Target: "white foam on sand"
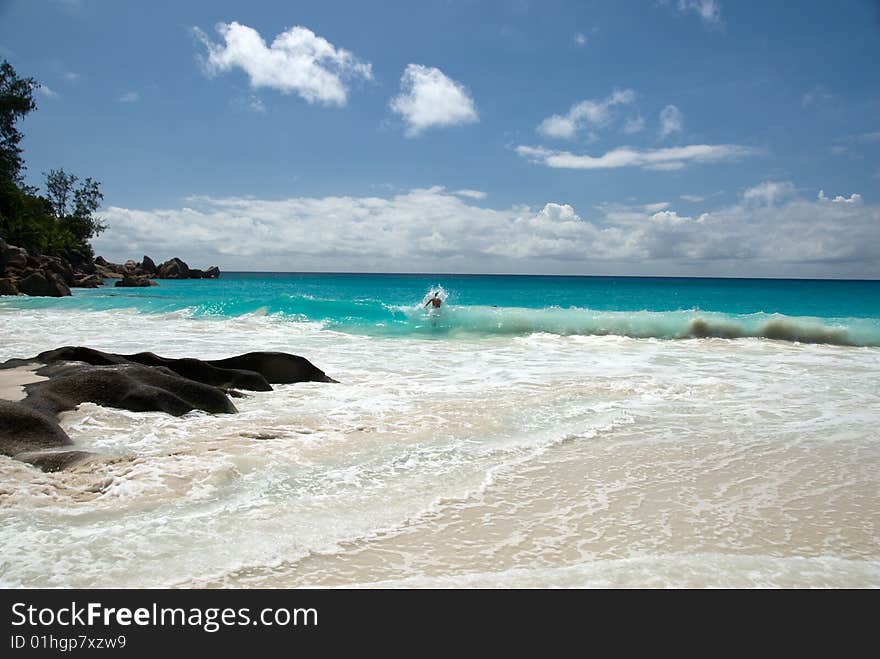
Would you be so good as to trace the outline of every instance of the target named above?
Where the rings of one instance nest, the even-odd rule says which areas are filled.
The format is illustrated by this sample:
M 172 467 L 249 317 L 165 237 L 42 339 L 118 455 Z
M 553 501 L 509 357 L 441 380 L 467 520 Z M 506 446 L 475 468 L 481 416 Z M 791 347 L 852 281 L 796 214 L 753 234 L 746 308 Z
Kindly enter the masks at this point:
M 437 585 L 617 586 L 877 586 L 880 555 L 880 390 L 876 388 L 880 349 L 721 339 L 666 341 L 617 337 L 540 335 L 452 340 L 383 339 L 343 334 L 267 316 L 211 320 L 129 313 L 29 310 L 26 315 L 0 314 L 0 360 L 72 344 L 119 352 L 149 350 L 171 357 L 219 358 L 253 350 L 281 350 L 308 358 L 341 384 L 283 385 L 236 400 L 238 415 L 135 413 L 86 404 L 61 416 L 61 423 L 79 449 L 115 457 L 50 475 L 0 455 L 0 580 L 9 585 L 48 587 Z

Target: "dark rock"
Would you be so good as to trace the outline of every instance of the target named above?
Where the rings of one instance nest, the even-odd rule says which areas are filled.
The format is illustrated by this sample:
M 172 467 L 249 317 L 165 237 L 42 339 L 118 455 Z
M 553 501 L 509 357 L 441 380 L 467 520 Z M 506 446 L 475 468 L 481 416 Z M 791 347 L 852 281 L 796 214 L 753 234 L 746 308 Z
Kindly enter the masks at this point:
M 312 381 L 317 382 L 336 382 L 306 359 L 299 356 L 278 352 L 254 352 L 226 359 L 205 361 L 209 364 L 221 368 L 245 370 L 254 371 L 261 374 L 268 382 L 281 384 Z
M 177 359 L 165 358 L 148 352 L 126 355 L 107 353 L 83 347 L 65 347 L 39 354 L 33 361 L 46 364 L 68 361 L 82 362 L 96 366 L 131 363 L 135 363 L 147 366 L 159 366 L 167 368 L 181 376 L 201 383 L 223 388 L 238 388 L 256 391 L 271 391 L 271 386 L 263 376 L 255 371 L 230 368 L 221 368 L 200 360 L 187 358 Z
M 108 353 L 85 347 L 73 346 L 66 346 L 41 353 L 31 360 L 13 360 L 8 363 L 9 367 L 32 363 L 51 364 L 62 362 L 81 362 L 95 366 L 123 364 L 128 362 L 125 356 L 113 353 Z
M 42 271 L 34 271 L 23 279 L 19 281 L 17 286 L 20 292 L 32 296 L 46 296 L 57 297 L 68 296 L 71 294 L 69 289 L 63 279 L 57 273 Z
M 53 292 L 50 294 L 54 297 L 70 296 L 71 292 L 67 282 L 59 275 L 53 272 L 47 272 L 46 277 Z
M 5 270 L 8 257 L 7 258 L 7 253 L 8 247 L 5 241 L 0 237 L 0 274 L 2 274 Z
M 27 396 L 25 400 L 27 405 L 46 414 L 55 414 L 72 409 L 85 402 L 137 412 L 161 411 L 178 417 L 196 409 L 211 413 L 236 413 L 236 408 L 221 389 L 184 378 L 165 368 L 154 368 L 128 363 L 105 366 L 87 366 L 62 363 L 40 369 L 39 373 L 50 379 L 26 385 Z
M 19 291 L 12 280 L 8 278 L 2 278 L 0 281 L 0 296 L 11 295 L 18 295 Z
M 68 262 L 58 257 L 44 256 L 38 256 L 38 261 L 42 270 L 55 273 L 61 277 L 68 286 L 74 283 L 74 275 L 73 270 Z
M 103 285 L 103 280 L 97 275 L 93 274 L 79 277 L 75 280 L 73 286 L 80 288 L 96 288 Z
M 50 296 L 50 284 L 44 275 L 40 272 L 34 272 L 18 282 L 18 287 L 21 293 L 32 296 Z
M 154 275 L 158 273 L 157 267 L 154 261 L 148 256 L 144 255 L 142 260 L 141 267 L 145 273 L 150 275 Z
M 138 276 L 131 274 L 127 274 L 120 280 L 115 282 L 115 287 L 149 287 L 152 285 L 157 285 L 149 279 L 146 275 Z
M 5 251 L 6 259 L 5 268 L 27 269 L 28 265 L 28 261 L 29 255 L 26 249 L 14 246 L 8 245 Z
M 53 451 L 37 452 L 31 451 L 19 453 L 14 456 L 16 460 L 28 463 L 39 468 L 45 472 L 57 472 L 97 458 L 102 457 L 98 454 L 84 451 L 73 450 L 71 451 Z
M 204 278 L 204 272 L 199 269 L 189 269 L 189 279 L 199 279 Z
M 115 273 L 119 275 L 123 275 L 126 274 L 126 270 L 123 265 L 107 261 L 103 257 L 99 256 L 94 261 L 99 272 L 103 271 Z
M 158 270 L 160 279 L 189 279 L 189 268 L 187 264 L 178 258 L 175 257 L 163 263 Z
M 123 355 L 102 352 L 88 348 L 68 346 L 45 352 L 29 360 L 12 359 L 0 365 L 0 370 L 24 365 L 45 364 L 35 371 L 46 379 L 25 385 L 26 398 L 19 402 L 0 400 L 0 454 L 10 455 L 48 471 L 60 470 L 94 459 L 94 455 L 86 452 L 45 450 L 71 445 L 71 440 L 52 417 L 63 411 L 72 409 L 85 402 L 137 412 L 160 411 L 179 416 L 196 409 L 211 413 L 233 413 L 238 412 L 228 396 L 242 397 L 234 387 L 265 391 L 272 390 L 269 381 L 283 383 L 307 381 L 335 382 L 303 357 L 277 352 L 255 352 L 222 360 L 170 359 L 150 353 Z
M 211 266 L 206 270 L 203 277 L 211 279 L 216 279 L 220 277 L 220 270 L 218 266 Z
M 129 259 L 124 263 L 123 268 L 126 273 L 133 273 L 139 265 L 133 260 Z
M 0 454 L 12 456 L 23 451 L 63 446 L 72 444 L 71 440 L 56 422 L 44 413 L 40 412 L 21 402 L 8 401 L 0 399 Z
M 113 270 L 106 269 L 102 266 L 97 266 L 97 273 L 101 278 L 122 279 L 123 275 Z

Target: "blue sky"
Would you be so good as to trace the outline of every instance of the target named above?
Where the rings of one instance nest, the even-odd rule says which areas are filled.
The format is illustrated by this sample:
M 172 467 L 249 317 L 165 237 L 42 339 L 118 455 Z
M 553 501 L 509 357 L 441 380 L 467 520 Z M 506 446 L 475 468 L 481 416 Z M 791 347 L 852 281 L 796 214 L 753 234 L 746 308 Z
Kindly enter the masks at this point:
M 115 2 L 108 0 L 0 1 L 0 56 L 43 83 L 37 110 L 23 123 L 29 182 L 39 186 L 40 172 L 57 167 L 102 181 L 109 230 L 95 245 L 112 258 L 180 256 L 233 269 L 408 270 L 687 275 L 836 276 L 880 277 L 880 14 L 878 2 L 732 2 L 728 0 L 629 0 L 617 2 L 188 2 Z

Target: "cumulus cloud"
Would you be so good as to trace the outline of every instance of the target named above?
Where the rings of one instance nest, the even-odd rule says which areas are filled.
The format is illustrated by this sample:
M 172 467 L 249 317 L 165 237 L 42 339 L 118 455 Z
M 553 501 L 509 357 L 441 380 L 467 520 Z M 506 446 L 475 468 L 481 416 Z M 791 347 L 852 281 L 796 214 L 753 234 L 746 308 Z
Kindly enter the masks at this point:
M 192 30 L 207 49 L 207 56 L 203 58 L 203 68 L 210 77 L 239 67 L 247 74 L 252 88 L 268 87 L 286 94 L 295 93 L 310 103 L 343 106 L 347 103 L 348 81 L 359 78 L 367 80 L 373 79 L 371 65 L 358 59 L 350 52 L 334 45 L 304 26 L 295 26 L 279 34 L 268 47 L 257 30 L 235 22 L 217 24 L 216 29 L 224 43 L 214 43 L 199 27 Z
M 863 200 L 860 194 L 854 193 L 847 197 L 842 196 L 840 195 L 830 198 L 825 195 L 824 190 L 820 190 L 817 197 L 818 201 L 841 204 L 861 204 Z
M 609 169 L 627 167 L 640 167 L 649 169 L 666 170 L 682 169 L 687 163 L 707 163 L 738 160 L 747 157 L 758 155 L 759 151 L 751 147 L 729 144 L 715 145 L 698 144 L 685 146 L 648 150 L 640 150 L 628 147 L 618 148 L 599 156 L 579 155 L 566 151 L 555 151 L 540 147 L 516 146 L 516 153 L 534 162 L 553 168 L 580 169 Z
M 410 190 L 389 196 L 300 197 L 282 200 L 194 197 L 183 208 L 148 210 L 109 207 L 103 214 L 110 228 L 94 241 L 98 252 L 120 261 L 143 252 L 160 259 L 176 255 L 198 264 L 217 263 L 226 269 L 478 272 L 551 272 L 645 274 L 718 274 L 778 276 L 880 276 L 880 206 L 793 197 L 774 205 L 742 203 L 697 214 L 681 214 L 665 204 L 602 208 L 595 217 L 585 217 L 569 204 L 551 201 L 540 207 L 485 208 L 440 187 Z
M 635 99 L 635 93 L 631 88 L 622 90 L 615 90 L 607 98 L 599 100 L 584 100 L 573 105 L 567 114 L 563 115 L 554 114 L 542 121 L 537 127 L 537 131 L 546 137 L 564 139 L 573 139 L 579 130 L 588 127 L 604 127 L 609 123 L 612 117 L 612 111 L 615 106 L 632 104 Z
M 745 202 L 768 205 L 774 204 L 781 200 L 794 195 L 796 191 L 794 184 L 790 182 L 781 182 L 767 181 L 747 189 L 743 192 L 743 199 Z
M 674 133 L 681 133 L 683 128 L 683 115 L 679 109 L 673 105 L 667 105 L 660 113 L 659 117 L 660 125 L 660 136 L 662 140 Z
M 401 93 L 392 99 L 390 105 L 391 109 L 403 118 L 407 126 L 407 135 L 413 138 L 429 128 L 476 123 L 479 119 L 475 104 L 467 89 L 461 84 L 445 75 L 440 69 L 416 64 L 408 64 L 401 78 Z

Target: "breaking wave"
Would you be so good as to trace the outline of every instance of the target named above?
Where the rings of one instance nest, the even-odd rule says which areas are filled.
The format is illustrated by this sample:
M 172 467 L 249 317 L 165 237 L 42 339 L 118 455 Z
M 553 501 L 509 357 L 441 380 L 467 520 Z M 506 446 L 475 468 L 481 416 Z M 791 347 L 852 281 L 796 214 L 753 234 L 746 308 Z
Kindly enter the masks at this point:
M 614 311 L 599 311 L 581 308 L 547 308 L 541 309 L 469 306 L 444 308 L 442 316 L 428 318 L 419 310 L 405 310 L 406 320 L 405 329 L 417 333 L 461 333 L 495 335 L 524 335 L 538 333 L 565 335 L 614 335 L 635 338 L 672 339 L 707 338 L 762 338 L 794 342 L 851 346 L 880 346 L 880 320 L 871 318 L 854 318 L 836 319 L 783 316 L 779 314 L 763 314 L 733 315 L 692 310 L 663 312 L 643 311 L 630 312 Z
M 200 300 L 174 294 L 176 290 L 155 294 L 121 294 L 109 289 L 90 291 L 71 298 L 9 298 L 0 303 L 0 312 L 13 309 L 34 311 L 44 308 L 99 311 L 126 310 L 149 314 L 169 314 L 206 319 L 265 317 L 271 321 L 316 323 L 327 329 L 354 334 L 389 337 L 455 338 L 463 336 L 521 336 L 538 333 L 565 336 L 617 336 L 648 339 L 739 338 L 760 338 L 792 342 L 849 346 L 880 346 L 880 317 L 841 317 L 793 316 L 776 313 L 735 314 L 695 309 L 668 311 L 601 310 L 582 307 L 547 306 L 543 308 L 450 304 L 446 290 L 435 285 L 420 302 L 405 305 L 391 304 L 380 296 L 368 294 L 356 297 L 324 296 L 256 291 L 248 295 Z M 424 305 L 436 292 L 443 302 L 442 308 L 427 310 Z

